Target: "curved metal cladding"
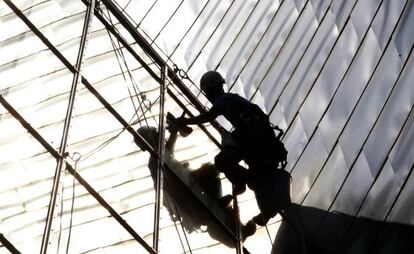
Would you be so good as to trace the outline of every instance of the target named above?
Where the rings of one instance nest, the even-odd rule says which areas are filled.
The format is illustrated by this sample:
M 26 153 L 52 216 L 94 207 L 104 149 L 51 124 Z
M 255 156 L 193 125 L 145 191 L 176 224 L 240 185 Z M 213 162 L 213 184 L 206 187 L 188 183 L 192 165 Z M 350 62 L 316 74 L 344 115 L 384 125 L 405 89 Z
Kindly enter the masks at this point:
M 414 42 L 414 2 L 410 0 L 208 0 L 201 1 L 185 0 L 113 1 L 157 54 L 161 56 L 171 68 L 179 67 L 182 81 L 201 102 L 210 106 L 197 87 L 200 77 L 206 70 L 217 70 L 225 78 L 227 88 L 259 105 L 284 132 L 282 140 L 289 151 L 287 169 L 292 175 L 291 194 L 295 219 L 289 223 L 277 216 L 242 243 L 245 249 L 252 253 L 282 253 L 293 248 L 298 253 L 414 253 L 414 177 L 412 173 L 414 166 L 414 57 L 412 53 Z M 48 1 L 1 1 L 0 9 L 0 94 L 43 139 L 58 151 L 73 73 L 69 66 L 27 26 L 5 2 L 13 2 L 70 64 L 75 65 L 87 1 L 52 0 Z M 78 163 L 72 159 L 67 160 L 145 242 L 152 245 L 154 190 L 150 173 L 147 167 L 148 155 L 136 147 L 131 136 L 84 85 L 79 87 L 74 105 L 74 115 L 69 133 L 67 150 L 71 158 L 76 151 L 82 156 Z M 40 248 L 56 160 L 26 126 L 2 104 L 0 108 L 0 234 L 24 254 Z M 142 60 L 138 61 L 108 30 L 95 12 L 81 76 L 135 129 L 145 124 L 158 126 L 159 85 L 150 71 L 160 76 L 159 67 L 101 2 L 98 13 L 116 29 Z M 79 183 L 75 182 L 75 203 L 72 211 L 72 178 L 64 172 L 61 183 L 52 230 L 49 251 L 64 251 L 71 234 L 70 253 L 147 253 Z M 236 253 L 235 248 L 204 228 L 185 228 L 185 223 L 171 216 L 171 209 L 161 209 L 159 250 L 167 253 L 204 252 Z M 179 161 L 188 161 L 193 168 L 212 159 L 218 149 L 197 127 L 189 138 L 178 138 L 176 156 Z M 249 191 L 239 197 L 240 219 L 244 224 L 258 212 L 253 192 Z M 166 110 L 178 116 L 182 111 L 169 96 L 166 102 Z M 193 113 L 198 113 L 172 84 L 171 89 Z M 227 180 L 222 178 L 224 195 L 231 191 Z M 227 128 L 231 128 L 224 120 L 218 119 Z M 2 241 L 0 252 L 7 247 Z

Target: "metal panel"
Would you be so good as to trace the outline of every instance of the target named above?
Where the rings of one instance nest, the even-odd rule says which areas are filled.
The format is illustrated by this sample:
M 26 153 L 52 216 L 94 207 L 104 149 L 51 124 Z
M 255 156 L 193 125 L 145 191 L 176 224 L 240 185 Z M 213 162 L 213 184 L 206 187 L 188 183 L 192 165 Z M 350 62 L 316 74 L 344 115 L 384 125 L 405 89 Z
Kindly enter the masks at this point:
M 318 174 L 321 166 L 322 166 L 325 159 L 328 155 L 327 149 L 326 149 L 319 131 L 316 132 L 311 142 L 309 142 L 306 151 L 301 158 L 297 163 L 293 169 L 292 174 L 293 181 L 292 194 L 292 201 L 300 203 L 308 191 L 311 189 L 313 182 Z
M 348 125 L 344 129 L 343 133 L 339 141 L 343 150 L 347 163 L 350 166 L 356 158 L 358 152 L 365 140 L 359 137 L 366 137 L 375 121 L 386 99 L 395 83 L 403 64 L 396 51 L 395 47 L 391 44 L 385 53 L 384 57 L 373 76 L 371 81 L 361 98 L 360 102 L 349 121 Z M 381 86 L 381 90 L 377 88 Z
M 310 136 L 317 124 L 319 119 L 329 104 L 331 97 L 346 71 L 358 47 L 359 41 L 352 25 L 347 25 L 344 30 L 343 35 L 339 40 L 324 67 L 322 71 L 318 76 L 316 83 L 312 84 L 312 89 L 299 110 L 303 120 L 306 131 Z
M 397 87 L 386 106 L 377 124 L 373 130 L 364 149 L 368 162 L 370 168 L 373 174 L 376 175 L 381 165 L 387 156 L 390 148 L 398 134 L 400 129 L 407 117 L 408 112 L 409 113 L 414 102 L 414 95 L 412 92 L 412 84 L 411 82 L 414 78 L 414 74 L 413 61 L 411 61 L 405 66 L 405 70 L 397 85 Z M 399 98 L 397 102 L 395 98 Z
M 381 56 L 381 53 L 374 35 L 370 29 L 366 38 L 362 43 L 361 47 L 356 56 L 352 65 L 341 81 L 340 87 L 339 87 L 331 101 L 329 107 L 320 122 L 318 127 L 323 135 L 324 141 L 328 149 L 331 149 L 335 143 L 343 128 L 347 122 L 360 96 L 364 90 Z
M 385 1 L 382 5 L 377 16 L 376 20 L 372 23 L 372 28 L 377 38 L 378 44 L 383 51 L 385 47 L 389 38 L 388 35 L 393 30 L 397 20 L 400 16 L 405 3 L 404 1 L 400 1 L 396 2 Z M 404 24 L 400 27 L 406 27 Z
M 396 202 L 396 203 L 389 215 L 389 216 L 386 221 L 395 222 L 399 222 L 411 225 L 414 223 L 414 218 L 413 213 L 414 215 L 413 207 L 412 205 L 414 201 L 414 197 L 413 193 L 414 189 L 414 175 L 412 174 L 411 174 L 407 182 L 406 186 L 401 193 L 401 194 Z
M 349 174 L 346 179 L 346 182 L 340 190 L 337 197 L 334 202 L 331 206 L 330 211 L 335 211 L 351 215 L 355 214 L 359 207 L 362 203 L 363 196 L 369 189 L 368 183 L 372 182 L 374 179 L 369 168 L 365 155 L 362 152 L 353 166 L 350 170 Z M 353 202 L 349 202 L 350 199 Z
M 413 24 L 414 20 L 414 5 L 413 1 L 408 1 L 406 10 L 407 9 L 402 15 L 402 22 L 397 31 L 395 41 L 395 46 L 400 55 L 403 59 L 407 58 L 410 51 L 411 46 L 414 39 L 414 33 L 413 29 L 410 29 L 411 24 Z
M 312 37 L 319 24 L 317 20 L 314 16 L 315 11 L 310 4 L 310 1 L 305 8 L 303 13 L 299 19 L 291 35 L 290 42 L 286 42 L 278 55 L 277 58 L 269 58 L 273 61 L 265 74 L 258 77 L 263 77 L 260 81 L 257 93 L 255 96 L 263 96 L 266 100 L 265 109 L 269 112 L 271 111 L 274 103 L 278 98 L 289 78 L 294 70 L 294 67 L 304 53 L 305 49 Z M 269 99 L 267 95 L 271 95 Z
M 139 23 L 139 27 L 144 30 L 147 36 L 153 40 L 156 38 L 170 18 L 174 15 L 175 10 L 179 7 L 181 0 L 174 0 L 164 1 L 155 1 L 154 6 L 151 7 L 151 11 L 147 13 L 144 19 Z
M 331 154 L 327 158 L 328 154 L 324 154 L 325 156 L 326 164 L 319 166 L 320 170 L 320 176 L 319 174 L 317 180 L 315 183 L 307 194 L 306 198 L 303 202 L 303 205 L 315 207 L 325 210 L 328 210 L 332 203 L 335 198 L 338 191 L 340 189 L 342 180 L 345 179 L 349 169 L 346 164 L 344 158 L 342 151 L 339 146 L 335 146 L 335 147 Z M 317 154 L 317 149 L 312 152 Z
M 285 141 L 285 146 L 288 151 L 288 154 L 287 159 L 288 163 L 286 168 L 290 171 L 294 165 L 293 161 L 296 161 L 304 147 L 308 141 L 308 138 L 304 130 L 304 128 L 300 117 L 299 117 L 295 119 L 295 120 L 292 124 L 290 130 L 287 134 L 286 132 Z
M 221 66 L 224 69 L 228 70 L 226 74 L 227 80 L 230 87 L 234 86 L 245 64 L 247 64 L 253 53 L 255 53 L 256 47 L 259 47 L 265 49 L 267 48 L 271 51 L 276 51 L 275 48 L 279 48 L 282 44 L 287 35 L 287 33 L 294 21 L 295 17 L 297 17 L 297 10 L 294 1 L 284 1 L 278 8 L 271 20 L 263 20 L 263 24 L 267 24 L 258 29 L 255 28 L 250 30 L 250 32 L 243 33 L 238 41 L 230 49 L 223 60 Z M 242 86 L 242 90 L 251 90 L 248 88 L 244 88 L 244 80 L 240 80 L 241 82 L 237 84 Z M 247 87 L 251 86 L 253 84 L 246 83 Z M 260 38 L 264 35 L 263 39 Z
M 248 1 L 242 1 L 238 2 L 234 2 L 223 20 L 217 28 L 217 30 L 206 44 L 203 50 L 203 57 L 197 60 L 204 62 L 207 70 L 215 70 L 220 64 L 226 56 L 231 47 L 239 41 L 245 41 L 246 37 L 241 33 L 247 31 L 252 31 L 251 26 L 261 21 L 262 20 L 257 20 L 263 12 L 263 7 L 259 8 L 263 4 L 269 4 L 268 2 Z M 267 27 L 266 23 L 262 23 L 261 29 Z M 259 28 L 257 34 L 263 33 Z M 230 84 L 229 79 L 226 83 Z M 251 35 L 249 36 L 256 37 Z
M 310 48 L 305 52 L 304 56 L 295 72 L 293 74 L 283 94 L 281 95 L 279 103 L 281 104 L 282 112 L 275 112 L 275 114 L 283 113 L 288 124 L 292 122 L 293 118 L 301 103 L 304 99 L 313 79 L 316 77 L 324 61 L 328 55 L 330 49 L 333 45 L 338 35 L 338 31 L 335 26 L 334 21 L 334 17 L 332 13 L 328 13 L 318 32 L 317 36 L 310 46 Z
M 334 208 L 338 208 L 346 209 L 345 212 L 353 214 L 359 209 L 360 200 L 365 196 L 377 174 L 380 171 L 388 153 L 395 143 L 395 138 L 398 137 L 400 130 L 407 118 L 407 111 L 399 113 L 401 117 L 397 118 L 395 111 L 401 110 L 399 105 L 410 105 L 408 111 L 410 110 L 413 104 L 413 100 L 407 80 L 403 78 L 397 83 L 399 84 L 393 93 L 391 98 L 387 104 L 372 132 L 369 136 L 367 142 L 362 151 L 359 155 L 355 164 L 351 171 L 349 176 L 345 183 L 343 188 L 340 192 L 337 200 L 335 200 Z M 347 197 L 353 197 L 352 209 L 350 205 L 346 207 L 340 203 L 345 201 L 340 198 L 344 199 Z M 410 67 L 412 63 L 406 65 L 406 71 L 404 77 L 409 78 L 414 73 Z M 398 105 L 392 102 L 397 96 L 400 100 Z M 360 165 L 366 165 L 361 168 Z
M 200 18 L 194 25 L 192 29 L 182 43 L 182 47 L 187 50 L 185 50 L 184 57 L 186 61 L 190 67 L 195 60 L 204 45 L 215 30 L 216 27 L 231 4 L 230 1 L 209 1 L 205 9 L 201 14 Z
M 171 18 L 168 22 L 155 40 L 156 45 L 160 47 L 164 53 L 170 56 L 175 52 L 176 48 L 181 42 L 186 35 L 186 34 L 193 24 L 196 19 L 198 14 L 202 9 L 206 3 L 203 1 L 191 1 L 191 3 L 187 3 L 186 1 L 181 1 L 180 6 L 177 6 L 177 9 L 174 13 Z M 140 6 L 135 9 L 144 9 Z M 159 6 L 159 8 L 164 8 L 164 6 Z M 183 68 L 186 66 L 180 67 Z M 158 13 L 157 11 L 154 12 Z
M 304 3 L 300 2 L 298 5 L 294 6 L 288 19 L 283 22 L 284 26 L 280 34 L 273 35 L 270 31 L 273 30 L 274 25 L 278 24 L 278 20 L 279 16 L 277 15 L 270 26 L 265 28 L 268 30 L 260 40 L 256 44 L 256 49 L 249 58 L 247 63 L 243 67 L 239 77 L 243 85 L 246 97 L 251 98 L 258 87 L 259 83 L 268 71 L 269 67 L 273 64 L 274 60 L 278 58 L 280 53 L 284 46 L 290 42 L 292 33 L 298 26 L 297 22 L 305 7 Z M 288 1 L 279 11 L 282 13 L 284 6 L 288 5 Z M 246 37 L 243 41 L 247 41 Z M 283 44 L 279 42 L 283 40 Z

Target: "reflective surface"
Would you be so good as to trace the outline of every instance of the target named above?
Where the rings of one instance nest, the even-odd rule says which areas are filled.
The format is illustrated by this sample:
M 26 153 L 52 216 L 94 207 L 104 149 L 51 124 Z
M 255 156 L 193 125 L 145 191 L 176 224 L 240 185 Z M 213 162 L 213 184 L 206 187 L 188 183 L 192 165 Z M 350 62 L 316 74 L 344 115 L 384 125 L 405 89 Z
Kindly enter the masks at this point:
M 386 252 L 391 249 L 406 253 L 411 250 L 414 219 L 412 209 L 413 138 L 414 70 L 412 51 L 414 40 L 414 3 L 410 1 L 369 0 L 219 1 L 115 0 L 116 5 L 171 68 L 175 64 L 192 79 L 180 79 L 206 107 L 210 105 L 198 89 L 199 78 L 207 70 L 215 69 L 225 77 L 227 87 L 261 106 L 273 122 L 285 131 L 283 141 L 289 152 L 287 169 L 292 173 L 292 201 L 300 206 L 297 213 L 305 232 L 315 236 L 306 240 L 317 253 Z M 134 138 L 122 125 L 84 85 L 79 83 L 68 141 L 68 162 L 148 244 L 152 247 L 154 224 L 154 184 L 148 167 L 149 153 L 140 149 L 134 142 Z M 0 4 L 0 93 L 13 107 L 55 150 L 59 149 L 73 74 L 2 0 Z M 4 108 L 0 105 L 0 232 L 22 253 L 37 252 L 40 248 L 57 160 Z M 126 48 L 109 32 L 98 18 L 94 16 L 81 74 L 134 130 L 142 126 L 159 126 L 159 84 Z M 64 253 L 70 239 L 69 253 L 112 253 L 147 252 L 67 171 L 61 178 L 51 235 L 49 251 Z M 76 62 L 87 1 L 12 1 L 64 56 L 73 66 Z M 168 188 L 164 186 L 161 209 L 159 249 L 162 253 L 236 253 L 235 248 L 207 231 L 204 226 L 190 231 L 183 220 L 175 220 L 165 202 L 178 197 L 166 197 Z M 182 165 L 189 163 L 188 170 L 194 170 L 213 159 L 218 149 L 199 128 L 195 127 L 190 137 L 178 137 L 174 157 Z M 243 246 L 252 253 L 279 253 L 282 240 L 291 233 L 279 215 L 244 241 Z M 123 37 L 156 75 L 160 75 L 159 68 L 101 2 L 99 12 Z M 258 213 L 254 193 L 250 190 L 238 197 L 241 223 L 245 223 Z M 167 95 L 165 110 L 179 116 L 183 110 Z M 167 86 L 195 114 L 199 113 L 173 85 Z M 231 194 L 231 184 L 220 174 L 222 195 Z M 222 209 L 206 208 L 195 198 L 200 213 L 219 214 Z M 182 192 L 190 198 L 198 189 L 182 187 Z M 215 218 L 208 217 L 214 228 L 219 225 Z M 208 126 L 214 137 L 221 139 L 216 131 Z M 218 119 L 227 129 L 232 127 L 222 119 Z M 175 178 L 165 175 L 164 184 Z M 0 253 L 8 253 L 4 246 L 0 244 Z M 180 181 L 176 185 L 190 182 Z

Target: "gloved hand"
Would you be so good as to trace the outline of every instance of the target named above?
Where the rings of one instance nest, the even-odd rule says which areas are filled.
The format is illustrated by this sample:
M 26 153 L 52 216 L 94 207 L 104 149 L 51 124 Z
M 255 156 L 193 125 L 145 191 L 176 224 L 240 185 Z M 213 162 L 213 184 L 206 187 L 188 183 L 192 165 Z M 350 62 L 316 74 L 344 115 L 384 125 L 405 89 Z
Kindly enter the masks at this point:
M 186 125 L 184 121 L 185 121 L 184 115 L 178 118 L 175 118 L 172 114 L 168 113 L 167 116 L 167 123 L 168 123 L 170 127 L 168 128 L 174 129 L 179 132 L 184 137 L 188 136 L 192 132 L 192 128 L 187 126 Z
M 188 125 L 185 123 L 185 119 L 187 119 L 183 116 L 181 116 L 175 119 L 175 124 L 181 127 L 184 127 Z

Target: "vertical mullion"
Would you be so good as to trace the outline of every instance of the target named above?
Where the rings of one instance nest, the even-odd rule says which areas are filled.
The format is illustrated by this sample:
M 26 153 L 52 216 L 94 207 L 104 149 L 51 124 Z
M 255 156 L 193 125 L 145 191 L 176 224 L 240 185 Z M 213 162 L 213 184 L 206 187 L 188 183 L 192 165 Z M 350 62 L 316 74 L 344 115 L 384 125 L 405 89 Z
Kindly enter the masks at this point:
M 41 251 L 39 253 L 46 254 L 49 242 L 50 232 L 53 220 L 54 209 L 56 204 L 57 193 L 59 188 L 59 181 L 64 163 L 64 155 L 66 151 L 67 141 L 71 119 L 72 118 L 74 103 L 82 65 L 82 61 L 85 50 L 89 28 L 95 3 L 95 0 L 91 0 L 91 2 L 87 5 L 87 9 L 85 15 L 84 24 L 80 43 L 78 53 L 74 76 L 72 82 L 68 105 L 63 129 L 59 152 L 60 157 L 58 158 L 56 167 L 55 174 L 53 181 L 52 191 L 49 204 L 44 232 L 42 240 Z

